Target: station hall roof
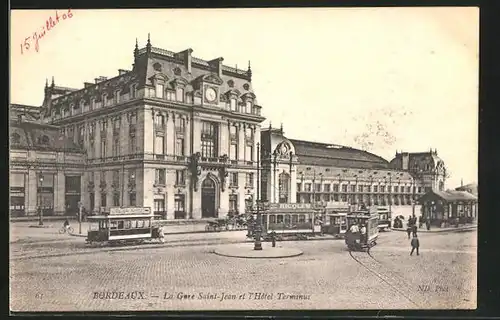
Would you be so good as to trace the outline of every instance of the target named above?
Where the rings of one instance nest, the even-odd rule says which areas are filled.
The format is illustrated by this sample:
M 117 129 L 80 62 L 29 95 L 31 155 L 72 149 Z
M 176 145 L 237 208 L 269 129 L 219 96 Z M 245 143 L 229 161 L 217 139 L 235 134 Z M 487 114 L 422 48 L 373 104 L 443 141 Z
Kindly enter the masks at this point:
M 351 167 L 356 168 L 381 168 L 379 169 L 388 168 L 389 163 L 381 157 L 365 151 L 349 147 L 330 144 L 292 139 L 288 139 L 294 146 L 296 155 L 300 164 L 309 165 L 328 166 L 343 167 L 347 168 Z

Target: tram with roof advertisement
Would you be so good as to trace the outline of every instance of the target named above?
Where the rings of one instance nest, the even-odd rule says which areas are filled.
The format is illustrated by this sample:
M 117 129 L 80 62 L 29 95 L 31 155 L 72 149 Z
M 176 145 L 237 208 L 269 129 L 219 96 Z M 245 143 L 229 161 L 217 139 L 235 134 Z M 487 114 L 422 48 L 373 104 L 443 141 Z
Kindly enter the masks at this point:
M 345 238 L 345 243 L 350 251 L 364 251 L 369 249 L 377 244 L 377 242 L 379 231 L 379 214 L 373 210 L 363 210 L 361 211 L 356 211 L 350 212 L 347 216 L 348 229 Z
M 89 229 L 86 240 L 86 243 L 91 245 L 95 244 L 104 245 L 135 243 L 141 243 L 145 241 L 149 241 L 160 238 L 163 234 L 159 227 L 154 225 L 154 215 L 149 207 L 129 207 L 125 208 L 119 207 L 111 207 L 109 211 L 105 211 L 100 215 L 86 217 L 89 223 Z
M 270 240 L 271 236 L 275 236 L 277 240 L 291 239 L 300 240 L 305 240 L 309 237 L 328 234 L 337 237 L 342 237 L 347 229 L 347 212 L 327 211 L 324 206 L 315 206 L 305 203 L 285 203 L 283 204 L 269 204 L 269 208 L 261 212 L 262 235 L 264 240 Z M 255 228 L 256 216 L 248 225 L 249 231 L 247 237 L 254 237 L 253 229 Z

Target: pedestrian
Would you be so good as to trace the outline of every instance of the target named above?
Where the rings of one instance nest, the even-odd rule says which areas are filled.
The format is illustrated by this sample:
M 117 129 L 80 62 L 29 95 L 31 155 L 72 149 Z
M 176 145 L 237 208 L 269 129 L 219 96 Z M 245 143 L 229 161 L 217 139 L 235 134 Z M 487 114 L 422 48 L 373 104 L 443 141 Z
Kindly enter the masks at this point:
M 410 239 L 411 231 L 412 233 L 412 228 L 409 226 L 408 225 L 406 232 L 407 230 L 407 235 L 409 240 Z
M 431 228 L 431 226 L 430 219 L 426 219 L 426 225 L 428 232 Z
M 418 220 L 419 226 L 419 228 L 421 228 L 423 223 L 422 216 L 419 216 Z
M 367 232 L 365 225 L 361 225 L 360 232 L 361 236 L 360 234 L 360 242 L 365 243 L 367 242 L 366 230 Z
M 158 236 L 161 243 L 164 243 L 164 236 L 163 227 L 161 224 L 158 228 Z
M 356 233 L 360 232 L 359 231 L 359 228 L 357 224 L 353 224 L 350 229 L 350 232 L 355 234 Z
M 412 255 L 416 248 L 417 255 L 419 255 L 419 240 L 417 236 L 417 234 L 414 234 L 412 239 L 411 241 L 411 245 L 412 249 L 410 253 L 410 255 Z
M 276 232 L 273 230 L 272 229 L 271 235 L 272 247 L 275 247 L 276 245 Z
M 412 232 L 413 236 L 416 236 L 417 234 L 417 227 L 415 223 L 412 227 Z

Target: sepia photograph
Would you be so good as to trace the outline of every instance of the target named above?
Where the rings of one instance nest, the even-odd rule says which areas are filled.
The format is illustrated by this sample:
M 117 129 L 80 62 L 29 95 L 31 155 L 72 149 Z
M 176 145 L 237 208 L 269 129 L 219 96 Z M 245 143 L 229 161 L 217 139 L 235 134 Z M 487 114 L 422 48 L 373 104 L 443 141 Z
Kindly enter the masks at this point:
M 9 192 L 10 312 L 92 312 L 270 310 L 476 310 L 477 304 L 479 22 L 478 7 L 348 7 L 344 8 L 149 9 L 91 9 L 10 10 Z

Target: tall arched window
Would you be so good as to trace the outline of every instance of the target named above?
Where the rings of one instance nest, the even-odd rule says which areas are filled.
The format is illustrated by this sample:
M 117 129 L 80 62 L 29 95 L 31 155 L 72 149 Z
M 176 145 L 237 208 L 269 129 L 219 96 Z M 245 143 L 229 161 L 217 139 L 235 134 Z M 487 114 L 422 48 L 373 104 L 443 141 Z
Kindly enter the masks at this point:
M 289 179 L 290 177 L 288 173 L 283 172 L 279 174 L 279 203 L 288 203 L 289 199 L 290 189 Z

